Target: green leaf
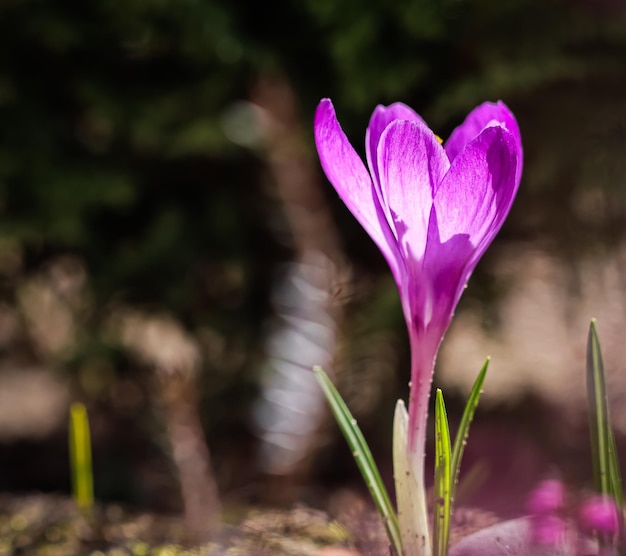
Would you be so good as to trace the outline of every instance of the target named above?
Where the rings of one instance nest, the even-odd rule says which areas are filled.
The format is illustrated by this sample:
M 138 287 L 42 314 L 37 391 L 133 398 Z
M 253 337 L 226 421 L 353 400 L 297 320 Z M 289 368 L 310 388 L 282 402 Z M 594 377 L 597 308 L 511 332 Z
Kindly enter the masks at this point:
M 442 391 L 437 388 L 435 403 L 435 481 L 434 488 L 435 492 L 433 530 L 433 551 L 435 556 L 447 556 L 451 516 L 453 477 L 451 469 L 452 455 L 450 436 L 447 416 Z
M 608 408 L 604 375 L 604 370 L 600 345 L 596 327 L 595 320 L 592 320 L 589 329 L 587 349 L 587 389 L 590 414 L 590 432 L 592 444 L 592 451 L 594 478 L 596 490 L 600 493 L 607 494 L 611 492 L 609 473 L 610 458 L 608 424 Z
M 385 525 L 388 537 L 397 555 L 402 555 L 402 544 L 398 520 L 368 445 L 349 409 L 325 372 L 321 367 L 316 366 L 312 369 L 330 405 L 333 414 L 351 450 L 356 462 Z
M 595 486 L 598 492 L 612 497 L 618 506 L 620 515 L 623 516 L 623 499 L 622 482 L 619 463 L 615 445 L 614 435 L 610 423 L 610 418 L 606 388 L 604 368 L 595 319 L 592 318 L 588 335 L 587 354 L 587 389 L 590 419 L 590 429 L 592 456 Z M 619 528 L 622 532 L 624 528 L 623 518 Z
M 71 473 L 72 475 L 73 497 L 78 507 L 84 510 L 91 510 L 94 504 L 93 493 L 93 478 L 90 431 L 86 407 L 81 403 L 73 403 L 70 409 L 70 425 L 69 440 Z
M 621 510 L 620 515 L 623 515 L 623 508 L 624 504 L 621 473 L 619 463 L 615 442 L 614 433 L 611 427 L 609 427 L 609 449 L 610 453 L 609 462 L 609 472 L 611 491 L 616 503 Z
M 491 359 L 488 356 L 474 383 L 466 404 L 464 411 L 455 440 L 453 450 L 451 467 L 451 471 L 453 480 L 452 493 L 452 498 L 454 501 L 461 462 L 469 431 L 469 428 L 474 416 L 477 405 L 478 405 L 487 370 Z

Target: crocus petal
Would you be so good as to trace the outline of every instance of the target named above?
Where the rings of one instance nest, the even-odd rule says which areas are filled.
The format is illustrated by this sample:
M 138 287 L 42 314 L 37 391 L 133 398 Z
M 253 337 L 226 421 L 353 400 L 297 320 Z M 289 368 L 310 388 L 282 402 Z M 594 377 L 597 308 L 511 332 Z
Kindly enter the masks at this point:
M 400 279 L 399 260 L 395 239 L 387 223 L 385 215 L 374 190 L 372 181 L 364 164 L 350 143 L 338 122 L 332 102 L 328 99 L 323 99 L 317 108 L 314 125 L 315 140 L 321 163 L 327 177 L 343 201 L 377 245 L 387 260 L 398 283 Z
M 495 123 L 502 125 L 511 132 L 514 138 L 518 160 L 516 179 L 518 183 L 521 177 L 523 162 L 523 155 L 520 131 L 516 119 L 508 108 L 501 100 L 496 103 L 485 102 L 474 109 L 466 118 L 464 122 L 453 131 L 444 146 L 451 161 L 459 154 L 468 143 L 478 136 L 484 128 Z
M 443 244 L 456 234 L 467 234 L 472 245 L 478 249 L 485 241 L 489 243 L 507 215 L 516 193 L 517 154 L 514 139 L 511 133 L 501 126 L 493 126 L 485 129 L 454 159 L 449 170 L 435 193 L 434 205 L 438 215 L 440 239 Z
M 428 246 L 424 262 L 424 269 L 438 289 L 437 296 L 439 302 L 448 301 L 443 305 L 454 308 L 472 271 L 502 225 L 510 209 L 517 190 L 517 155 L 515 139 L 509 131 L 499 125 L 485 128 L 455 159 L 435 194 L 434 211 L 429 227 Z
M 473 269 L 471 257 L 475 250 L 468 234 L 459 233 L 442 242 L 440 236 L 438 213 L 433 205 L 429 223 L 427 246 L 421 271 L 424 277 L 424 282 L 429 285 L 429 290 L 424 296 L 427 301 L 412 308 L 416 324 L 420 324 L 425 329 L 431 329 L 431 333 L 438 334 L 440 341 L 452 318 L 456 304 Z
M 381 136 L 378 146 L 377 158 L 381 191 L 382 201 L 389 209 L 392 220 L 392 227 L 398 240 L 401 253 L 409 261 L 420 260 L 425 252 L 429 216 L 432 203 L 433 192 L 449 168 L 449 162 L 444 150 L 431 130 L 419 121 L 395 120 L 386 127 Z
M 390 226 L 393 228 L 393 221 L 388 208 L 382 203 L 382 199 L 378 171 L 378 165 L 377 150 L 380 137 L 387 126 L 392 122 L 396 120 L 400 120 L 419 121 L 426 125 L 422 118 L 411 108 L 402 103 L 398 102 L 388 106 L 378 105 L 375 109 L 372 115 L 366 132 L 365 143 L 367 161 L 372 179 L 386 216 Z

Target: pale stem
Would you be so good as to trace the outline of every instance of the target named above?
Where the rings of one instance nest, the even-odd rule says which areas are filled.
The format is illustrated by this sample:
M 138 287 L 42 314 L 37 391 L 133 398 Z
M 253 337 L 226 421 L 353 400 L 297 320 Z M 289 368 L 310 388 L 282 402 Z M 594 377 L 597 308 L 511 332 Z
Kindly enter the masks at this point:
M 415 458 L 408 452 L 408 426 L 409 418 L 403 400 L 398 400 L 394 416 L 393 445 L 394 476 L 395 482 L 399 522 L 403 546 L 403 556 L 431 556 L 431 547 L 424 480 L 423 459 L 423 451 L 421 458 Z

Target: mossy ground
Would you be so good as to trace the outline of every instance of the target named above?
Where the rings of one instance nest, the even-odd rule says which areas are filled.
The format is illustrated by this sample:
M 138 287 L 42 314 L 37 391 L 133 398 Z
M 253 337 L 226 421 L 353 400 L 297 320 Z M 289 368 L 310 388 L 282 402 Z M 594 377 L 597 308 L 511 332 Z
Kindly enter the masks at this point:
M 116 504 L 97 504 L 91 512 L 80 511 L 69 497 L 50 495 L 0 495 L 0 556 L 317 556 L 323 554 L 326 547 L 355 548 L 355 553 L 364 556 L 388 556 L 389 550 L 383 527 L 378 516 L 367 505 L 355 505 L 338 520 L 333 519 L 323 512 L 303 507 L 297 507 L 290 510 L 262 509 L 257 508 L 231 512 L 233 516 L 211 542 L 192 543 L 187 535 L 182 517 L 133 511 Z M 476 529 L 493 524 L 498 519 L 491 513 L 460 508 L 453 517 L 452 542 Z
M 71 499 L 59 496 L 33 495 L 18 497 L 0 496 L 0 556 L 71 556 L 76 555 L 99 556 L 281 556 L 313 556 L 328 546 L 347 547 L 354 546 L 350 534 L 345 528 L 322 512 L 298 507 L 290 511 L 268 510 L 249 510 L 237 525 L 225 525 L 215 541 L 197 544 L 191 543 L 186 536 L 184 523 L 181 518 L 129 511 L 118 505 L 97 506 L 89 513 L 79 511 Z

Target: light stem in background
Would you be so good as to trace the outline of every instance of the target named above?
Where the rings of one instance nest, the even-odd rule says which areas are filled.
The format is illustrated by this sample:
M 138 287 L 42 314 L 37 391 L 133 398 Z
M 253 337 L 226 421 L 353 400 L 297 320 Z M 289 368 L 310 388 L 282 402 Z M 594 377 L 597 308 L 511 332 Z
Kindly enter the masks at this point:
M 87 411 L 83 403 L 73 403 L 70 409 L 69 446 L 73 498 L 78 507 L 82 510 L 91 510 L 94 504 L 92 459 L 91 448 L 91 437 Z

